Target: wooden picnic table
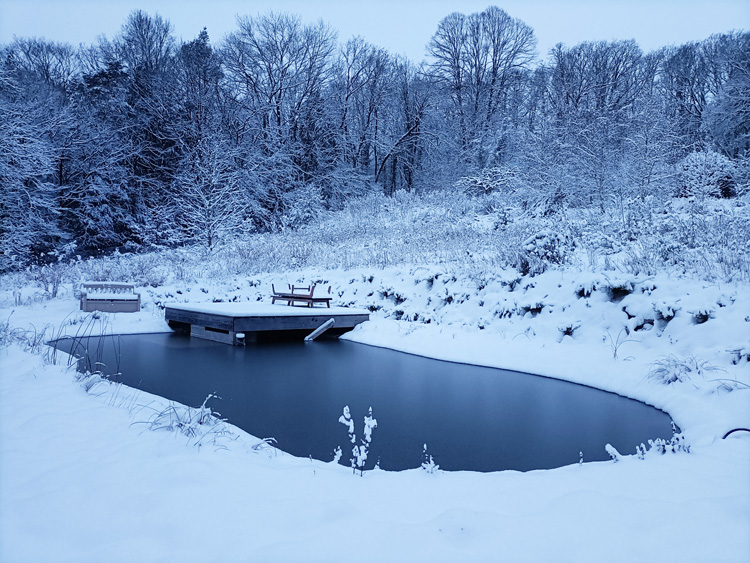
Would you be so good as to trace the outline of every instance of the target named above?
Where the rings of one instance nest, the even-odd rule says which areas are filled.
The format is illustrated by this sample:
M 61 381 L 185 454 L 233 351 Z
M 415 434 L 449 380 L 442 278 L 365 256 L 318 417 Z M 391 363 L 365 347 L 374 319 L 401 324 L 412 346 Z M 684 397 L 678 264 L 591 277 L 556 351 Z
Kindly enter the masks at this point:
M 288 292 L 279 292 L 275 290 L 274 284 L 272 284 L 272 304 L 275 304 L 277 300 L 286 302 L 288 306 L 295 306 L 295 303 L 301 303 L 307 307 L 313 307 L 315 303 L 325 303 L 328 308 L 330 308 L 331 297 L 315 297 L 314 292 L 316 285 L 314 284 L 307 287 L 298 287 L 290 284 Z M 330 294 L 331 289 L 329 285 L 328 292 Z

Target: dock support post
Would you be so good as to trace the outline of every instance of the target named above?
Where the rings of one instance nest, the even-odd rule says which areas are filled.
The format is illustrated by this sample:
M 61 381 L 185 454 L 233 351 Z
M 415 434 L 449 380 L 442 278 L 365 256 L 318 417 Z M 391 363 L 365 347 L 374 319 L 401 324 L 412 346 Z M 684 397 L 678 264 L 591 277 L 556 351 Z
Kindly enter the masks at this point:
M 324 332 L 335 325 L 335 321 L 334 318 L 330 318 L 329 320 L 325 322 L 307 336 L 305 337 L 304 341 L 308 342 L 312 341 L 319 336 Z

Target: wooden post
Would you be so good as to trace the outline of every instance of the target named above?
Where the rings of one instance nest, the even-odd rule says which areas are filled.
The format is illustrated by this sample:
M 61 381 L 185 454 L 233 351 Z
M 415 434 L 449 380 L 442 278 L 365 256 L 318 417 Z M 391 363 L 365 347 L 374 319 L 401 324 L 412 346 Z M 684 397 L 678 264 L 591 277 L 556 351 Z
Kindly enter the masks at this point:
M 303 340 L 306 342 L 311 342 L 321 334 L 327 330 L 335 325 L 335 318 L 331 318 L 325 322 L 320 326 L 316 329 Z

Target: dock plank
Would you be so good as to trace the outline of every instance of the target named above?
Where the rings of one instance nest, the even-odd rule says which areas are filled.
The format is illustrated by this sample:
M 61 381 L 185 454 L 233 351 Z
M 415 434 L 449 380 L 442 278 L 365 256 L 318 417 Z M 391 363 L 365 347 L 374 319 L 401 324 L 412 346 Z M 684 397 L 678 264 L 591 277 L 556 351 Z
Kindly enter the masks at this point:
M 335 319 L 335 326 L 339 328 L 352 328 L 365 321 L 369 320 L 369 315 L 324 315 L 297 317 L 278 316 L 272 317 L 243 317 L 235 318 L 234 323 L 234 331 L 260 331 L 309 330 L 313 330 L 331 318 Z
M 213 315 L 197 311 L 189 311 L 176 307 L 167 306 L 165 310 L 165 319 L 168 321 L 176 321 L 199 326 L 207 326 L 227 330 L 234 330 L 234 321 L 232 317 L 224 315 Z

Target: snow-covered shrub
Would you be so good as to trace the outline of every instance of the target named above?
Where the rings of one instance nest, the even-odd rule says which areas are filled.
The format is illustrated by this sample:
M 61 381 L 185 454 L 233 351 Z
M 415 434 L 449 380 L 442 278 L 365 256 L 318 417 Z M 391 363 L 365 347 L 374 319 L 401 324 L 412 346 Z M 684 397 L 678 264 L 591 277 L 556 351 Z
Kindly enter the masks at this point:
M 285 211 L 278 221 L 280 230 L 284 231 L 290 229 L 295 229 L 317 220 L 324 213 L 324 204 L 322 190 L 318 185 L 312 184 L 304 184 L 296 189 L 288 192 L 283 195 L 282 199 Z
M 730 198 L 736 196 L 735 167 L 732 161 L 719 153 L 707 151 L 708 152 L 695 152 L 686 156 L 678 165 L 679 175 L 679 196 L 684 197 L 696 197 L 700 199 L 706 197 L 715 197 Z
M 560 325 L 559 324 L 557 328 L 560 334 L 558 342 L 562 342 L 565 336 L 573 337 L 576 330 L 577 330 L 582 326 L 581 321 L 569 321 L 565 323 Z
M 626 343 L 638 342 L 637 340 L 629 338 L 630 334 L 630 330 L 626 325 L 618 332 L 617 336 L 613 338 L 609 330 L 607 330 L 606 334 L 603 338 L 603 341 L 608 343 L 612 351 L 614 360 L 618 360 L 619 350 Z
M 612 461 L 616 462 L 620 461 L 621 457 L 621 454 L 609 443 L 605 445 L 605 449 L 612 460 Z
M 505 318 L 510 318 L 519 311 L 518 306 L 515 302 L 504 299 L 502 303 L 498 303 L 492 310 L 492 314 L 500 319 Z
M 10 320 L 10 316 L 4 321 L 0 321 L 0 349 L 8 346 L 14 341 L 13 332 L 15 332 L 11 328 Z
M 378 291 L 379 296 L 383 299 L 392 301 L 396 306 L 400 305 L 408 299 L 390 286 L 387 287 L 381 287 Z
M 750 345 L 733 350 L 730 351 L 734 357 L 732 361 L 733 365 L 736 365 L 741 363 L 750 362 Z
M 538 315 L 543 309 L 545 305 L 543 302 L 536 300 L 521 304 L 517 307 L 525 314 L 530 314 L 532 317 Z
M 207 405 L 208 400 L 219 397 L 212 393 L 208 395 L 200 407 L 196 408 L 181 405 L 170 401 L 167 407 L 154 413 L 145 423 L 150 431 L 163 430 L 179 433 L 187 437 L 193 446 L 200 446 L 209 444 L 219 446 L 222 439 L 231 437 L 233 433 L 224 420 L 219 418 L 219 414 L 214 412 Z
M 736 182 L 737 193 L 739 197 L 745 196 L 750 194 L 750 155 L 738 157 L 735 161 L 735 169 L 734 178 Z
M 567 237 L 549 229 L 545 228 L 525 240 L 518 265 L 522 274 L 538 275 L 542 273 L 551 265 L 560 265 L 566 262 L 568 252 L 572 249 L 572 245 Z
M 635 241 L 641 239 L 644 233 L 653 230 L 655 220 L 654 215 L 657 205 L 652 195 L 644 199 L 638 198 L 631 198 L 625 201 L 621 206 L 622 220 L 622 225 L 620 229 L 620 238 L 624 241 Z
M 432 455 L 428 454 L 427 444 L 425 443 L 423 447 L 423 460 L 421 466 L 423 470 L 429 474 L 433 474 L 439 470 L 439 465 L 434 462 Z
M 518 187 L 519 179 L 519 170 L 512 166 L 486 168 L 476 174 L 460 178 L 454 185 L 455 189 L 472 196 L 486 195 L 497 191 L 512 192 Z
M 360 173 L 349 165 L 339 164 L 330 174 L 321 179 L 321 192 L 324 198 L 326 207 L 333 210 L 339 210 L 343 208 L 348 201 L 363 197 L 368 193 L 375 191 L 371 177 L 365 174 Z
M 5 348 L 13 344 L 19 344 L 24 350 L 38 351 L 40 346 L 46 341 L 48 326 L 41 331 L 34 330 L 24 330 L 20 328 L 12 326 L 11 319 L 12 313 L 4 321 L 0 322 L 0 348 Z
M 606 279 L 606 281 L 600 283 L 599 289 L 606 291 L 611 301 L 618 302 L 635 291 L 635 280 L 628 277 L 625 278 Z
M 127 264 L 132 255 L 123 255 L 116 251 L 112 254 L 106 257 L 96 258 L 90 258 L 81 262 L 76 269 L 81 279 L 88 281 L 105 281 L 126 282 L 130 282 L 130 271 Z
M 352 455 L 350 461 L 354 474 L 358 469 L 363 476 L 366 459 L 367 461 L 373 431 L 377 426 L 377 420 L 372 417 L 372 407 L 370 407 L 368 413 L 364 418 L 364 423 L 363 436 L 358 445 L 355 430 L 354 420 L 351 415 L 348 405 L 343 408 L 343 414 L 338 418 L 339 422 L 347 427 L 350 443 L 352 443 Z
M 499 230 L 506 227 L 511 223 L 511 219 L 509 211 L 507 208 L 500 208 L 495 210 L 495 220 L 493 226 L 494 230 Z
M 146 254 L 133 256 L 130 280 L 137 285 L 156 288 L 166 284 L 168 277 L 167 273 L 163 267 L 163 261 L 160 256 L 155 253 L 150 253 Z
M 654 244 L 649 240 L 639 240 L 628 246 L 624 251 L 624 255 L 620 262 L 622 270 L 633 275 L 655 275 L 664 264 L 669 263 L 669 260 L 674 256 L 673 250 L 679 251 L 679 246 L 675 249 L 665 249 L 659 244 Z
M 656 320 L 664 322 L 665 324 L 672 320 L 676 315 L 680 308 L 676 303 L 668 303 L 663 300 L 653 304 L 653 308 L 656 315 Z
M 42 288 L 46 297 L 51 298 L 57 297 L 61 285 L 69 281 L 70 268 L 68 264 L 61 261 L 38 266 L 34 266 L 29 269 L 29 273 L 32 280 Z
M 599 281 L 592 278 L 579 283 L 574 292 L 578 298 L 588 298 L 597 288 Z
M 649 453 L 654 452 L 662 455 L 668 452 L 675 453 L 683 452 L 686 453 L 690 453 L 691 447 L 686 440 L 683 433 L 678 433 L 674 422 L 672 422 L 673 434 L 672 438 L 668 441 L 662 438 L 658 438 L 655 440 L 649 440 Z
M 18 327 L 14 327 L 10 320 L 12 312 L 5 321 L 0 322 L 0 348 L 5 348 L 13 344 L 15 344 L 25 351 L 36 354 L 44 352 L 47 360 L 50 360 L 53 348 L 46 344 L 54 337 L 50 325 L 46 325 L 38 329 L 33 325 L 28 329 L 23 329 Z
M 652 363 L 648 373 L 647 378 L 663 384 L 669 385 L 674 383 L 692 381 L 693 377 L 705 378 L 706 374 L 718 371 L 722 369 L 710 364 L 709 362 L 697 359 L 695 356 L 681 357 L 670 355 L 657 360 Z
M 655 454 L 662 455 L 668 452 L 677 453 L 679 452 L 690 453 L 691 448 L 682 432 L 677 433 L 677 427 L 672 421 L 673 437 L 668 441 L 662 438 L 658 438 L 655 440 L 648 440 L 649 446 L 647 447 L 642 443 L 636 447 L 636 455 L 639 460 L 644 460 L 647 455 Z
M 706 322 L 711 318 L 713 318 L 715 312 L 712 308 L 705 307 L 689 311 L 689 312 L 695 324 L 702 324 Z
M 517 271 L 511 270 L 504 270 L 497 278 L 502 287 L 507 287 L 510 292 L 514 291 L 520 284 L 523 279 L 518 273 Z
M 655 326 L 656 320 L 656 316 L 653 311 L 653 306 L 642 300 L 629 301 L 622 309 L 628 318 L 628 322 L 626 326 L 630 329 L 635 332 L 643 330 L 649 330 Z

